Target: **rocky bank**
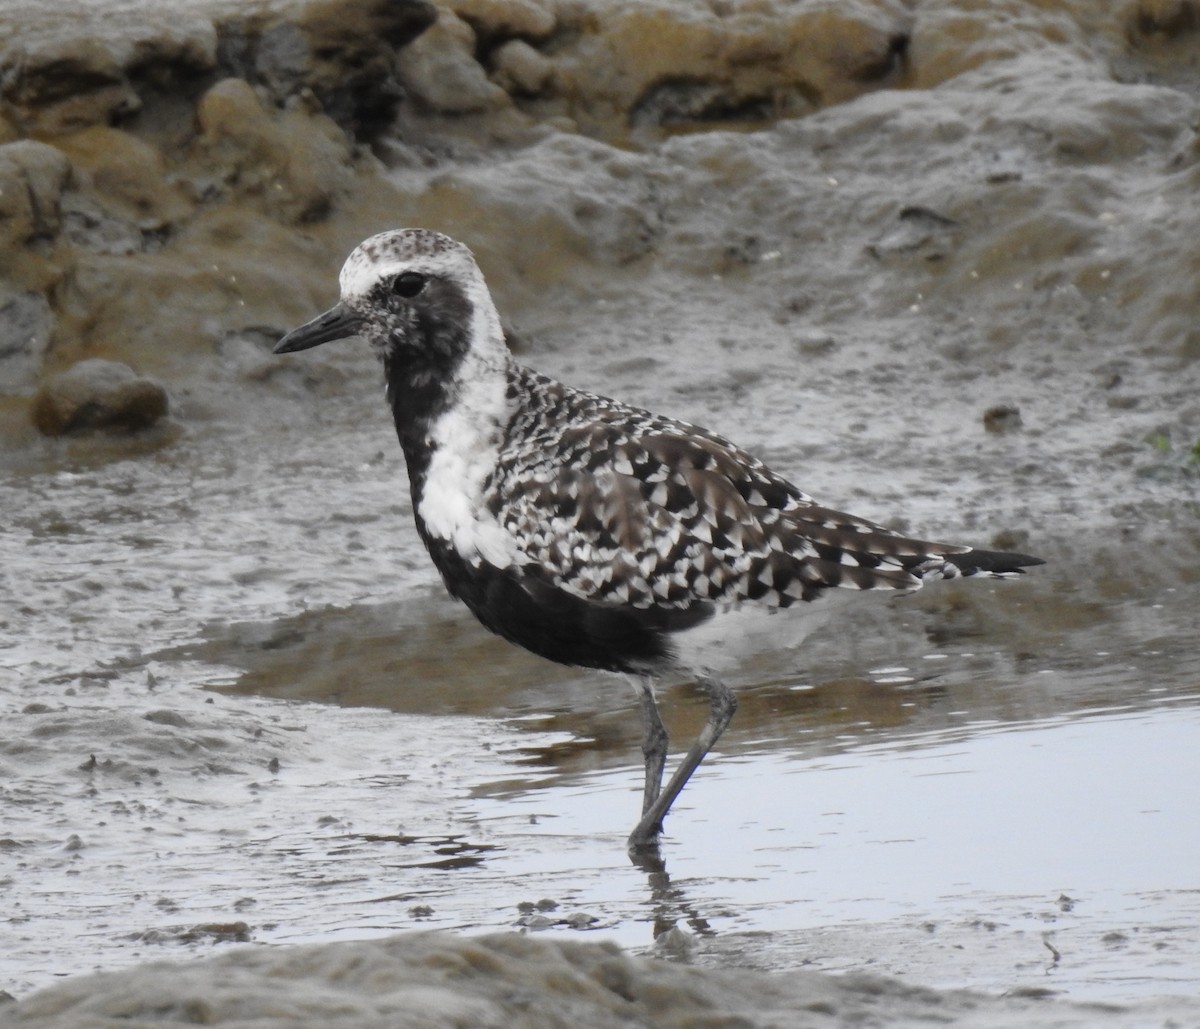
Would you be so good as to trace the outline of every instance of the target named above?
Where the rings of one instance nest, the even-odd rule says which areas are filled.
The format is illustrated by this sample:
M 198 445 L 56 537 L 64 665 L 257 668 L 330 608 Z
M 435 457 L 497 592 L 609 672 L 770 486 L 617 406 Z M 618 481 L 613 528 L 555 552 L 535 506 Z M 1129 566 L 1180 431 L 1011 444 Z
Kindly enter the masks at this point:
M 27 426 L 64 432 L 72 420 L 31 418 L 30 402 L 46 379 L 87 358 L 117 361 L 161 383 L 177 419 L 189 423 L 188 388 L 228 373 L 230 347 L 260 346 L 328 300 L 339 261 L 357 240 L 387 224 L 433 224 L 469 240 L 488 268 L 506 314 L 536 327 L 554 310 L 594 305 L 603 293 L 658 277 L 682 291 L 726 275 L 731 295 L 766 294 L 781 335 L 822 334 L 861 319 L 889 320 L 895 347 L 937 346 L 973 375 L 982 363 L 1019 359 L 1034 340 L 1048 362 L 1066 345 L 1090 355 L 1092 387 L 1117 419 L 1141 404 L 1121 362 L 1149 357 L 1190 370 L 1197 355 L 1194 193 L 1198 162 L 1195 55 L 1198 15 L 1190 0 L 1038 5 L 874 2 L 517 2 L 193 3 L 164 23 L 135 4 L 94 3 L 67 17 L 16 2 L 0 10 L 0 311 L 0 370 L 9 443 L 28 444 Z M 1196 406 L 1160 413 L 1173 447 L 1193 441 Z M 738 308 L 739 295 L 696 302 Z

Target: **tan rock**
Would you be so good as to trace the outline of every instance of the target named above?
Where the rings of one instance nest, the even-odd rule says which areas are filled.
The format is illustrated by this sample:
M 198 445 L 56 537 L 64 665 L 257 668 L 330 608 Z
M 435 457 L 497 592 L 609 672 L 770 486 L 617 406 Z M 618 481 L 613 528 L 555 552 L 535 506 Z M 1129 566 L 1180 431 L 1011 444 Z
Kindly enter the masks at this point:
M 449 11 L 439 11 L 438 21 L 399 54 L 398 62 L 403 83 L 416 98 L 433 111 L 448 114 L 459 114 L 481 112 L 501 106 L 508 102 L 507 93 L 488 79 L 483 68 L 475 59 L 475 33 L 468 24 Z
M 17 123 L 39 133 L 56 134 L 110 121 L 118 115 L 131 113 L 140 107 L 140 101 L 110 48 L 95 40 L 64 40 L 59 47 L 49 47 L 32 55 L 16 70 L 4 89 Z
M 1088 64 L 1097 64 L 1088 44 L 1088 33 L 1070 15 L 1067 9 L 1044 8 L 1034 13 L 1020 0 L 998 0 L 986 10 L 945 0 L 936 0 L 920 7 L 916 13 L 908 52 L 913 87 L 931 88 L 974 69 L 1041 51 L 1054 54 L 1058 62 L 1079 62 L 1078 74 L 1083 74 Z M 1005 32 L 996 31 L 998 24 L 1004 25 Z
M 61 195 L 71 180 L 71 161 L 61 150 L 48 144 L 30 140 L 24 140 L 0 145 L 0 247 L 19 246 L 37 237 L 52 237 L 59 231 Z
M 153 380 L 139 376 L 126 364 L 100 359 L 89 359 L 78 363 L 45 383 L 35 398 L 32 413 L 35 426 L 45 435 L 54 436 L 95 431 L 134 432 L 149 428 L 166 415 L 169 407 L 165 389 Z
M 217 83 L 201 99 L 197 107 L 197 117 L 202 134 L 212 142 L 230 141 L 249 151 L 271 134 L 271 119 L 249 83 L 241 79 L 229 78 Z
M 70 158 L 75 169 L 107 204 L 119 207 L 136 219 L 160 222 L 171 221 L 184 216 L 190 208 L 180 192 L 168 186 L 166 162 L 156 147 L 130 133 L 107 126 L 93 126 L 58 140 L 58 145 Z
M 330 119 L 297 103 L 280 114 L 264 108 L 253 88 L 242 79 L 227 79 L 214 85 L 201 99 L 196 112 L 201 131 L 201 146 L 235 191 L 258 198 L 273 215 L 289 223 L 306 223 L 325 216 L 352 176 L 349 148 L 344 135 Z
M 1130 39 L 1136 43 L 1147 37 L 1159 37 L 1164 40 L 1179 37 L 1200 29 L 1200 4 L 1195 0 L 1133 0 L 1128 5 L 1126 14 Z
M 767 122 L 805 114 L 902 80 L 905 71 L 902 56 L 913 16 L 906 6 L 892 0 L 860 0 L 837 4 L 789 4 L 687 5 L 658 0 L 641 4 L 596 4 L 559 10 L 559 31 L 565 41 L 555 48 L 555 92 L 564 98 L 584 131 L 618 138 L 626 127 L 649 128 L 683 124 Z
M 532 0 L 449 0 L 447 6 L 458 16 L 472 25 L 481 35 L 501 37 L 520 37 L 532 39 L 543 39 L 552 33 L 556 25 L 555 15 L 543 5 Z
M 496 49 L 492 56 L 493 80 L 509 93 L 536 95 L 542 93 L 550 83 L 554 73 L 554 62 L 523 40 L 517 39 L 508 41 Z

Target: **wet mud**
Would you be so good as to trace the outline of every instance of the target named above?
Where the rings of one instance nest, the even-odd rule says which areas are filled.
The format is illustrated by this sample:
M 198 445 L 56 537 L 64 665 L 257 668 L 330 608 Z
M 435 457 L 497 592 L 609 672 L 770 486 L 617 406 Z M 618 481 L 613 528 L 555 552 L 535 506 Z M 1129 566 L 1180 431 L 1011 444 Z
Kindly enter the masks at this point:
M 535 1024 L 568 1009 L 575 1024 L 686 1024 L 700 1012 L 753 1025 L 913 1024 L 937 1016 L 976 1026 L 1191 1024 L 1200 1009 L 1200 806 L 1200 370 L 1197 366 L 1197 24 L 1191 4 L 865 4 L 834 12 L 804 4 L 556 3 L 349 4 L 334 25 L 324 4 L 196 2 L 165 26 L 142 4 L 91 2 L 68 21 L 32 3 L 0 10 L 0 543 L 0 897 L 0 1023 L 63 1027 L 196 1020 L 354 1025 Z M 790 614 L 740 651 L 738 716 L 671 814 L 660 865 L 632 866 L 624 851 L 642 776 L 633 692 L 622 680 L 546 664 L 493 639 L 445 596 L 412 528 L 405 473 L 369 355 L 350 345 L 283 360 L 268 353 L 278 335 L 329 304 L 341 258 L 364 235 L 406 222 L 454 233 L 477 251 L 521 360 L 577 385 L 700 423 L 739 441 L 824 502 L 933 538 L 1028 550 L 1049 562 L 1016 582 L 942 584 L 905 599 L 850 597 Z M 700 728 L 705 702 L 684 682 L 662 684 L 659 700 L 676 749 Z M 133 407 L 103 389 L 137 382 Z

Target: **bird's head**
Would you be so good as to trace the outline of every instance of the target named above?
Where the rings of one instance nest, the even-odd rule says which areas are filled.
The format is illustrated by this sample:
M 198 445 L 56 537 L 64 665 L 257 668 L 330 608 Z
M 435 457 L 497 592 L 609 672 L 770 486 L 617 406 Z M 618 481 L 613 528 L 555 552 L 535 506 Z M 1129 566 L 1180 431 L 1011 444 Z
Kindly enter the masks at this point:
M 276 354 L 291 353 L 353 336 L 363 337 L 387 364 L 455 366 L 468 350 L 503 342 L 499 321 L 482 275 L 469 249 L 448 236 L 426 229 L 410 228 L 383 232 L 364 241 L 348 257 L 340 273 L 340 300 L 330 310 L 285 335 L 274 348 Z

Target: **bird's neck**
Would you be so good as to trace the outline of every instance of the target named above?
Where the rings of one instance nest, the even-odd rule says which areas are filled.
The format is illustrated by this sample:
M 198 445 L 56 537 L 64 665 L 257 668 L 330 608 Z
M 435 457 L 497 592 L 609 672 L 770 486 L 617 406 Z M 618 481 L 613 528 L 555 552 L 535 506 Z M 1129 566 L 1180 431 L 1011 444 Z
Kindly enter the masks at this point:
M 491 396 L 505 389 L 510 358 L 497 312 L 486 293 L 467 305 L 466 317 L 434 326 L 414 326 L 419 339 L 381 349 L 387 397 L 399 439 L 410 466 L 423 466 L 430 451 L 442 443 L 434 429 L 449 413 L 483 406 L 482 415 L 498 416 L 498 407 Z
M 489 541 L 480 538 L 480 522 L 487 519 L 482 500 L 485 483 L 495 466 L 512 413 L 509 385 L 511 360 L 497 319 L 494 325 L 474 325 L 486 333 L 473 334 L 453 367 L 438 367 L 412 359 L 402 362 L 385 358 L 388 398 L 406 462 L 412 490 L 414 511 L 423 536 L 448 543 L 469 561 L 480 552 L 492 559 Z

